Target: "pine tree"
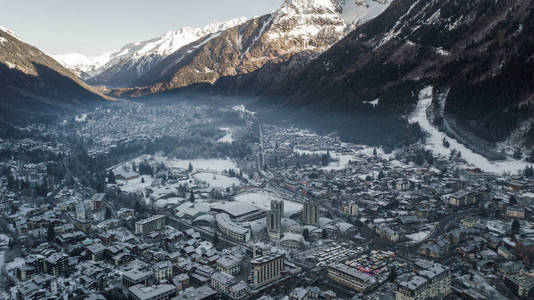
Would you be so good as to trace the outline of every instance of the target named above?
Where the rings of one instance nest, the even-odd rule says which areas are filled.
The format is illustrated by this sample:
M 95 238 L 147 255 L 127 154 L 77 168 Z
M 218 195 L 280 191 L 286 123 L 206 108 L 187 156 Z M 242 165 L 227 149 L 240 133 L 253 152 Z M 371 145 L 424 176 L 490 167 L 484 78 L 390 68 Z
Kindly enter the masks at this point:
M 107 182 L 110 184 L 115 184 L 116 182 L 115 176 L 113 171 L 111 170 L 110 170 L 107 175 Z
M 54 241 L 56 236 L 53 222 L 49 223 L 47 233 L 47 238 L 49 242 Z
M 306 241 L 308 241 L 310 237 L 308 228 L 305 228 L 302 233 L 303 236 Z
M 511 228 L 511 232 L 513 236 L 514 235 L 519 234 L 520 230 L 520 224 L 518 220 L 513 220 Z
M 105 214 L 105 219 L 110 219 L 111 217 L 111 211 L 109 207 L 107 206 L 106 205 Z
M 509 204 L 511 205 L 515 205 L 517 204 L 517 200 L 515 196 L 513 195 L 512 194 L 509 198 Z
M 518 160 L 522 158 L 522 154 L 520 149 L 518 148 L 517 147 L 514 151 L 513 156 L 514 159 Z
M 214 236 L 213 240 L 213 244 L 215 245 L 219 243 L 219 240 L 218 233 L 216 230 Z
M 189 161 L 188 170 L 190 172 L 192 172 L 194 168 L 193 167 L 192 163 L 190 162 Z
M 195 198 L 194 193 L 192 190 L 190 193 L 189 200 L 192 204 L 193 203 L 195 202 Z
M 378 174 L 378 179 L 383 179 L 385 176 L 382 170 L 380 170 Z
M 527 159 L 528 162 L 533 163 L 534 163 L 534 148 L 530 153 Z
M 395 280 L 397 277 L 397 273 L 396 268 L 393 268 L 390 272 L 388 276 L 388 280 L 391 282 L 395 281 Z

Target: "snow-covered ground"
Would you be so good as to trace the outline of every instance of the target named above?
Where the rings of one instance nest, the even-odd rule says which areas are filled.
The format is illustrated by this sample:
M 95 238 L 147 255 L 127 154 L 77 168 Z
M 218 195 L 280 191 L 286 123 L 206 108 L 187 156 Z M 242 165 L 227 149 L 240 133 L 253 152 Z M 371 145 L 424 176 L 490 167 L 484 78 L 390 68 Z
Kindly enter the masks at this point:
M 329 171 L 332 170 L 339 170 L 343 169 L 347 167 L 349 161 L 355 159 L 353 155 L 342 154 L 335 152 L 329 152 L 332 159 L 337 161 L 330 162 L 328 166 L 322 167 L 321 170 Z M 327 151 L 321 150 L 314 151 L 295 148 L 293 151 L 301 155 L 323 155 L 327 153 Z
M 430 233 L 432 231 L 423 231 L 415 233 L 408 235 L 405 236 L 415 242 L 419 242 L 424 240 Z
M 184 198 L 176 197 L 172 197 L 167 199 L 162 199 L 158 200 L 155 202 L 155 206 L 160 207 L 164 207 L 167 205 L 179 204 L 185 201 L 186 199 Z
M 76 115 L 75 117 L 75 121 L 79 123 L 85 122 L 87 119 L 87 114 L 79 114 L 81 115 Z
M 25 260 L 21 257 L 17 257 L 12 261 L 8 263 L 5 262 L 6 268 L 9 271 L 14 269 L 25 264 Z
M 204 182 L 208 183 L 210 187 L 214 188 L 219 189 L 230 187 L 234 186 L 233 185 L 237 186 L 241 184 L 241 182 L 239 179 L 218 174 L 201 172 L 203 173 L 198 173 L 193 175 L 194 178 Z
M 143 175 L 138 178 L 126 181 L 118 180 L 117 179 L 117 184 L 123 184 L 120 187 L 122 191 L 131 193 L 132 192 L 142 192 L 147 188 L 151 186 L 153 180 L 152 180 L 151 176 L 145 175 Z M 144 183 L 142 182 L 143 180 L 144 178 Z
M 331 153 L 331 156 L 335 161 L 329 163 L 329 165 L 321 168 L 321 169 L 326 171 L 337 170 L 345 169 L 347 166 L 350 160 L 355 160 L 354 156 L 350 155 L 343 154 L 337 153 L 333 152 L 335 153 Z
M 452 149 L 460 150 L 462 158 L 472 165 L 480 169 L 485 172 L 498 173 L 509 172 L 515 174 L 519 171 L 525 169 L 527 163 L 523 161 L 508 159 L 504 161 L 489 161 L 486 157 L 474 152 L 459 142 L 455 139 L 448 136 L 433 126 L 428 119 L 426 113 L 432 102 L 433 86 L 429 86 L 420 91 L 418 104 L 415 110 L 409 117 L 409 123 L 419 123 L 422 129 L 429 134 L 426 144 L 426 148 L 433 151 L 436 154 L 447 156 L 450 154 Z M 443 138 L 446 138 L 450 145 L 447 149 L 443 144 Z
M 194 170 L 198 170 L 215 171 L 221 172 L 224 170 L 233 169 L 238 171 L 238 168 L 234 161 L 229 159 L 203 159 L 183 160 L 169 159 L 164 162 L 168 167 L 174 168 L 178 168 L 187 169 L 191 161 Z
M 496 220 L 488 220 L 486 224 L 487 227 L 490 231 L 502 234 L 505 234 L 506 232 L 506 228 L 502 221 Z
M 269 210 L 271 200 L 281 200 L 276 194 L 265 191 L 259 191 L 257 192 L 247 192 L 239 195 L 235 197 L 235 201 L 249 204 L 265 210 Z M 302 204 L 294 202 L 284 200 L 284 215 L 289 216 L 293 214 L 302 210 Z
M 234 139 L 233 141 L 232 129 L 230 128 L 225 127 L 219 129 L 226 132 L 225 136 L 224 136 L 217 141 L 217 142 L 222 143 L 233 143 Z

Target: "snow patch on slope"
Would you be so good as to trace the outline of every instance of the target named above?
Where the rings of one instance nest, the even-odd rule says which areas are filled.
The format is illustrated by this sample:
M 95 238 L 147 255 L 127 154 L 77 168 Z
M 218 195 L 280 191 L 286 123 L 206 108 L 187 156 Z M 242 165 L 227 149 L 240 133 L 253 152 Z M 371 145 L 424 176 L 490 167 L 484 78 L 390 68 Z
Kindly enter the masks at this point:
M 435 128 L 430 122 L 427 117 L 427 111 L 432 103 L 433 93 L 433 86 L 428 86 L 420 91 L 418 104 L 415 110 L 409 117 L 408 121 L 411 123 L 419 123 L 420 127 L 429 135 L 426 141 L 426 148 L 432 151 L 436 154 L 444 156 L 449 156 L 452 149 L 460 151 L 462 158 L 472 165 L 480 169 L 485 172 L 495 173 L 499 174 L 505 172 L 509 172 L 515 174 L 519 171 L 525 169 L 527 163 L 518 160 L 508 159 L 504 161 L 489 161 L 486 157 L 474 152 L 458 141 Z M 443 144 L 444 137 L 449 142 L 450 147 L 446 148 Z

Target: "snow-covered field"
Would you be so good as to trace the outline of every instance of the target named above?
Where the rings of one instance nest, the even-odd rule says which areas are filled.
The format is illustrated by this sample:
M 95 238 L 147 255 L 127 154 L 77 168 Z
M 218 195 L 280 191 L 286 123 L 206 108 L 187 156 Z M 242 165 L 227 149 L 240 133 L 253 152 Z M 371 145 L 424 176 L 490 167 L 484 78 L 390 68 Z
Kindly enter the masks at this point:
M 215 171 L 221 172 L 224 170 L 233 169 L 237 171 L 238 168 L 234 161 L 229 159 L 203 159 L 183 160 L 169 159 L 163 162 L 170 167 L 186 169 L 188 168 L 190 161 L 195 171 L 197 170 Z
M 239 195 L 235 197 L 236 202 L 241 202 L 249 204 L 265 210 L 269 210 L 271 200 L 280 200 L 280 198 L 276 196 L 276 194 L 265 191 L 260 191 L 256 192 L 247 192 Z M 293 214 L 302 210 L 302 204 L 294 202 L 284 200 L 284 215 L 289 216 Z
M 330 152 L 330 155 L 332 159 L 333 159 L 337 161 L 330 162 L 328 166 L 322 167 L 321 169 L 326 171 L 335 170 L 339 170 L 343 169 L 347 167 L 349 161 L 355 159 L 353 155 L 342 154 L 335 152 Z M 308 150 L 299 149 L 295 148 L 294 152 L 299 154 L 302 155 L 304 154 L 309 155 L 323 155 L 327 153 L 327 151 L 321 150 L 314 151 Z
M 175 168 L 186 169 L 189 167 L 189 163 L 193 164 L 194 171 L 204 170 L 207 171 L 214 171 L 221 172 L 225 170 L 232 169 L 239 171 L 239 170 L 236 164 L 233 160 L 229 159 L 216 158 L 212 159 L 179 159 L 169 158 L 158 154 L 154 155 L 148 155 L 146 154 L 120 164 L 113 167 L 110 169 L 115 169 L 123 165 L 129 166 L 134 162 L 138 164 L 145 160 L 149 161 L 153 161 L 157 163 L 161 163 L 165 164 L 168 168 Z
M 210 173 L 206 173 L 202 172 L 203 173 L 198 173 L 193 175 L 194 178 L 205 182 L 209 184 L 209 186 L 218 189 L 226 188 L 235 185 L 237 186 L 241 184 L 241 182 L 239 179 L 222 175 Z
M 153 180 L 152 180 L 151 176 L 145 175 L 143 175 L 138 178 L 126 181 L 118 180 L 117 179 L 117 184 L 122 184 L 122 186 L 120 187 L 122 191 L 129 192 L 142 192 L 147 188 L 151 186 Z M 142 181 L 144 178 L 144 184 Z
M 337 153 L 331 153 L 331 157 L 337 161 L 331 162 L 330 162 L 328 166 L 322 167 L 321 169 L 326 171 L 337 170 L 345 169 L 347 166 L 350 160 L 355 160 L 354 156 L 350 155 L 343 154 Z
M 492 162 L 480 154 L 474 152 L 453 138 L 440 131 L 431 124 L 428 119 L 426 113 L 432 102 L 433 86 L 429 86 L 420 91 L 418 104 L 415 110 L 409 117 L 409 123 L 419 123 L 422 129 L 429 134 L 427 142 L 426 148 L 437 154 L 445 156 L 449 156 L 451 149 L 455 149 L 461 152 L 462 158 L 472 165 L 486 172 L 497 173 L 510 172 L 514 174 L 521 170 L 525 169 L 527 163 L 517 160 L 510 159 L 503 161 Z M 450 147 L 446 148 L 443 144 L 444 137 L 448 140 Z

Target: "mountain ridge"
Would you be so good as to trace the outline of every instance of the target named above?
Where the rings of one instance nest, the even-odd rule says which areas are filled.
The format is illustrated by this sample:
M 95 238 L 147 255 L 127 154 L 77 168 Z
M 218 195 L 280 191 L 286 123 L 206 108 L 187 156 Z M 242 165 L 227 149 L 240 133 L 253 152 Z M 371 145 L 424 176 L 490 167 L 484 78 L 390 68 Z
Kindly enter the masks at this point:
M 2 119 L 16 122 L 34 118 L 54 118 L 60 111 L 73 111 L 93 103 L 103 102 L 111 99 L 85 83 L 53 59 L 35 47 L 26 43 L 10 30 L 3 31 L 3 26 L 0 30 L 0 105 L 2 109 L 0 115 Z
M 358 20 L 347 24 L 336 1 L 326 0 L 287 0 L 282 3 L 281 7 L 270 14 L 252 19 L 242 24 L 211 36 L 209 40 L 198 40 L 182 48 L 169 56 L 132 84 L 133 87 L 114 90 L 113 95 L 121 97 L 138 97 L 186 87 L 198 84 L 215 84 L 219 79 L 231 76 L 239 76 L 252 73 L 266 65 L 275 64 L 286 64 L 296 55 L 300 56 L 298 67 L 307 62 L 304 57 L 311 59 L 317 54 L 326 50 L 350 31 Z M 272 83 L 279 80 L 286 74 L 270 74 Z M 390 2 L 381 0 L 366 0 L 361 3 L 381 1 L 383 8 L 387 7 Z M 364 12 L 369 8 L 361 6 L 361 11 Z M 358 17 L 367 16 L 363 12 Z M 286 70 L 290 72 L 295 70 Z
M 127 44 L 116 51 L 107 52 L 95 57 L 89 57 L 75 53 L 52 56 L 57 60 L 76 73 L 83 79 L 89 83 L 97 85 L 122 86 L 130 83 L 152 67 L 183 46 L 202 38 L 213 33 L 218 32 L 245 22 L 247 18 L 241 17 L 226 21 L 212 23 L 205 26 L 196 28 L 190 27 L 183 27 L 174 31 L 169 31 L 159 37 L 139 42 L 132 42 Z

